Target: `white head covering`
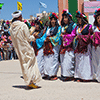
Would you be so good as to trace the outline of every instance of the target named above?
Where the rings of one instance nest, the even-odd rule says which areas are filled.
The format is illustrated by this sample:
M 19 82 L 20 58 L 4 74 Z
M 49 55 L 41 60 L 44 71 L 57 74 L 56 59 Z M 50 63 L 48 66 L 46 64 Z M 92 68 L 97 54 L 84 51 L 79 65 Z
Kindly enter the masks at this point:
M 32 20 L 35 20 L 34 16 L 33 18 L 32 16 Z
M 40 21 L 41 17 L 40 16 L 37 17 Z
M 20 11 L 15 11 L 19 13 L 14 13 L 16 12 L 12 13 L 12 17 L 14 18 L 17 18 L 23 13 Z

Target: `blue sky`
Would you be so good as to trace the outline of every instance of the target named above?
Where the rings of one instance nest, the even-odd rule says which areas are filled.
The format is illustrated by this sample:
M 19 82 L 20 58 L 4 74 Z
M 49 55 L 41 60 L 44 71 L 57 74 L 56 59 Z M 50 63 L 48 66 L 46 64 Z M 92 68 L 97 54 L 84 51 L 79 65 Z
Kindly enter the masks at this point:
M 3 19 L 8 20 L 12 19 L 11 13 L 12 13 L 17 10 L 17 1 L 21 2 L 23 4 L 23 8 L 22 12 L 23 14 L 23 18 L 27 18 L 26 19 L 30 17 L 30 15 L 31 15 L 35 16 L 37 12 L 38 14 L 39 12 L 39 2 L 42 2 L 46 4 L 47 6 L 46 10 L 45 8 L 40 8 L 41 13 L 43 10 L 44 10 L 48 12 L 55 11 L 53 12 L 58 12 L 58 0 L 0 0 L 0 3 L 4 3 L 3 8 L 2 6 L 2 10 L 0 10 L 0 19 Z
M 47 6 L 46 10 L 45 8 L 41 8 L 40 11 L 42 12 L 44 10 L 48 12 L 54 11 L 52 12 L 58 12 L 58 0 L 0 0 L 0 3 L 4 3 L 2 10 L 0 10 L 0 19 L 3 19 L 8 20 L 12 19 L 11 13 L 12 13 L 17 10 L 17 1 L 21 2 L 23 5 L 23 11 L 22 9 L 23 17 L 26 19 L 28 19 L 30 15 L 31 15 L 35 16 L 37 12 L 38 14 L 39 12 L 39 3 L 40 1 L 46 4 Z M 100 1 L 100 0 L 96 0 L 99 1 Z

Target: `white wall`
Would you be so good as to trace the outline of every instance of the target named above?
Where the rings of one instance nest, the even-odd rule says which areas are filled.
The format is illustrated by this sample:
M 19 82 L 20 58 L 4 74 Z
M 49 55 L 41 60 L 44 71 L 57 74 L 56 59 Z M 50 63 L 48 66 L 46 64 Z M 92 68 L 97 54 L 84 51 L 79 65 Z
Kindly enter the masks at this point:
M 89 23 L 93 25 L 94 21 L 93 13 L 89 14 Z
M 88 0 L 83 0 L 86 1 L 90 1 Z

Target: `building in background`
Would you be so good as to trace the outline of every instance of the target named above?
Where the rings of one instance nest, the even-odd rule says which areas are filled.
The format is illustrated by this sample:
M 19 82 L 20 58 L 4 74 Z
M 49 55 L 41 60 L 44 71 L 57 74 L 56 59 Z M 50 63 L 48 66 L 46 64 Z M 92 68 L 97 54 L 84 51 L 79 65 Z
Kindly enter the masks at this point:
M 88 20 L 90 24 L 93 24 L 94 20 L 93 13 L 94 15 L 95 9 L 96 11 L 99 7 L 100 9 L 100 1 L 92 0 L 88 1 L 90 0 L 84 2 L 84 13 L 88 16 Z
M 100 8 L 100 1 L 94 0 L 58 0 L 58 5 L 59 15 L 59 19 L 61 22 L 62 14 L 62 10 L 65 9 L 69 9 L 70 12 L 73 16 L 74 21 L 76 21 L 75 15 L 77 10 L 81 12 L 86 14 L 89 22 L 91 24 L 93 24 L 94 20 L 94 19 L 93 15 L 96 9 Z
M 43 16 L 50 16 L 48 15 L 52 12 L 47 13 L 46 11 L 41 12 L 43 13 L 38 13 L 37 12 L 36 17 L 40 16 L 41 19 Z M 58 13 L 57 12 L 57 14 L 58 14 Z

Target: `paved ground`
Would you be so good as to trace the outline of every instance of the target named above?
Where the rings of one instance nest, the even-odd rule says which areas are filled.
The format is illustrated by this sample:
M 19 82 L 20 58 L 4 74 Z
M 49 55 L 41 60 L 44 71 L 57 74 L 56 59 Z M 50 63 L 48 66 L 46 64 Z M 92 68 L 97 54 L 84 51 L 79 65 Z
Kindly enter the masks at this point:
M 48 81 L 43 80 L 37 84 L 43 87 L 39 89 L 25 90 L 25 85 L 23 79 L 19 77 L 23 74 L 21 74 L 20 64 L 19 66 L 19 61 L 15 61 L 13 60 L 11 61 L 4 61 L 0 62 L 0 94 L 0 100 L 100 100 L 100 83 L 93 83 L 95 82 L 87 83 L 79 83 L 71 81 L 72 82 L 62 82 L 62 81 L 58 79 L 57 81 Z M 60 72 L 59 70 L 58 76 L 60 76 Z

